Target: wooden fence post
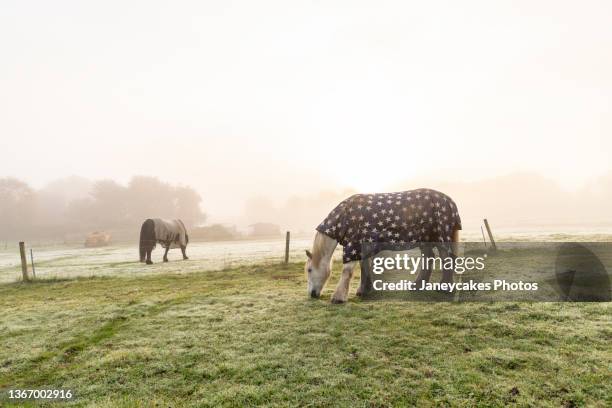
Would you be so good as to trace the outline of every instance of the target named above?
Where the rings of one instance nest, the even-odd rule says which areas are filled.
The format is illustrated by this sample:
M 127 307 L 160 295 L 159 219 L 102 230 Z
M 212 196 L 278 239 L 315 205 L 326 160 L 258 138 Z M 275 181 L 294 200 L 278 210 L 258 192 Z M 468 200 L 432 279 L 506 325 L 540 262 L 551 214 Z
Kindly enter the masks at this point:
M 34 249 L 30 248 L 30 254 L 32 270 L 32 275 L 34 279 L 36 278 L 35 267 L 34 259 L 33 254 L 33 250 Z
M 286 265 L 289 261 L 289 256 L 290 238 L 290 231 L 287 231 L 286 233 L 286 237 L 285 254 L 285 259 L 284 261 Z
M 496 251 L 497 249 L 490 226 L 487 219 L 485 217 L 484 222 L 485 226 L 488 234 L 493 251 Z
M 24 242 L 19 242 L 20 255 L 21 259 L 22 273 L 23 278 L 24 282 L 25 282 L 29 281 L 27 265 L 27 262 L 25 250 L 25 246 Z
M 484 233 L 483 227 L 482 226 L 480 227 L 483 240 L 483 242 L 486 250 L 487 246 L 486 239 Z

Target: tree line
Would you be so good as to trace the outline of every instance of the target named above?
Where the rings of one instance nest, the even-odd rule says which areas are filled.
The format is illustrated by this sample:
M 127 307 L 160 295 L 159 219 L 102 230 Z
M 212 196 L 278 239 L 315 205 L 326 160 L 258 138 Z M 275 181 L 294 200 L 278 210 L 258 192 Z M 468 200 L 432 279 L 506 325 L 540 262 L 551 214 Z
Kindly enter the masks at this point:
M 200 207 L 201 197 L 192 187 L 165 183 L 154 177 L 135 176 L 125 186 L 113 180 L 101 180 L 91 183 L 86 194 L 67 200 L 58 199 L 58 195 L 45 190 L 36 190 L 25 182 L 14 178 L 0 178 L 0 239 L 57 238 L 66 234 L 80 234 L 98 230 L 117 231 L 137 228 L 147 218 L 157 217 L 174 219 L 180 217 L 189 228 L 205 221 L 205 215 Z

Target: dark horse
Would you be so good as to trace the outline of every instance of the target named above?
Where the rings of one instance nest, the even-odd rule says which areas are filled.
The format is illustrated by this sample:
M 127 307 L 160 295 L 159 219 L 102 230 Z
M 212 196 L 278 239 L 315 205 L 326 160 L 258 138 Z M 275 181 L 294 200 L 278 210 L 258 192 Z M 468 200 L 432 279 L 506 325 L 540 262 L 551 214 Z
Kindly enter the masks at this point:
M 186 247 L 189 241 L 185 226 L 181 220 L 166 220 L 155 218 L 157 219 L 147 219 L 142 225 L 140 235 L 139 249 L 140 255 L 140 262 L 145 262 L 152 265 L 151 257 L 151 253 L 158 242 L 166 249 L 163 257 L 163 262 L 168 262 L 167 254 L 170 248 L 176 248 L 180 247 L 183 255 L 183 259 L 188 259 L 186 252 Z

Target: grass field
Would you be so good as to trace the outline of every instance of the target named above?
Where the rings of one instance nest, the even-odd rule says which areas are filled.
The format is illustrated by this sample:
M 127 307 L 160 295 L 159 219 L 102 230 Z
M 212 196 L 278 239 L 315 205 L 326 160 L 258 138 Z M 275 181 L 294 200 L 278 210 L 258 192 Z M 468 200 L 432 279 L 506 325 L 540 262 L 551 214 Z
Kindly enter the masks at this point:
M 133 243 L 119 243 L 109 246 L 94 248 L 85 248 L 81 245 L 50 245 L 26 243 L 29 264 L 29 247 L 33 249 L 37 278 L 70 278 L 96 276 L 116 276 L 176 273 L 180 274 L 223 269 L 245 265 L 276 262 L 284 258 L 285 241 L 280 239 L 265 240 L 206 242 L 190 242 L 187 252 L 191 260 L 187 262 L 173 262 L 157 265 L 153 268 L 144 267 L 139 263 L 133 261 L 138 259 L 138 247 Z M 21 279 L 21 266 L 17 241 L 6 248 L 0 248 L 0 284 L 14 282 Z M 293 237 L 290 254 L 293 259 L 301 259 L 304 255 L 304 249 L 310 247 L 311 239 Z M 156 263 L 162 263 L 163 251 L 159 245 L 152 255 L 152 260 Z M 173 249 L 168 256 L 171 261 L 182 258 L 180 249 Z
M 24 406 L 7 400 L 9 388 L 54 388 L 73 389 L 77 399 L 56 406 L 164 407 L 219 406 L 495 406 L 612 406 L 612 324 L 610 303 L 448 303 L 360 301 L 353 296 L 358 280 L 353 282 L 349 304 L 332 306 L 329 302 L 335 279 L 327 287 L 322 300 L 308 300 L 301 264 L 248 266 L 183 275 L 171 274 L 55 280 L 0 285 L 0 406 Z

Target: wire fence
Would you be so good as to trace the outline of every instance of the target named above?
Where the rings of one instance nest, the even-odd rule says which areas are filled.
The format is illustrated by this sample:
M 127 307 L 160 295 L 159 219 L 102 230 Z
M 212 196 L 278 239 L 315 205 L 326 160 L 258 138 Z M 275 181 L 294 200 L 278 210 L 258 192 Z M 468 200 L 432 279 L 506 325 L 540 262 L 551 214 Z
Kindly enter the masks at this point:
M 277 263 L 284 262 L 286 240 L 281 237 L 276 239 L 212 242 L 190 242 L 187 249 L 189 260 L 183 261 L 181 253 L 178 249 L 170 250 L 168 263 L 162 263 L 163 249 L 159 246 L 154 250 L 152 258 L 155 265 L 140 264 L 137 243 L 113 245 L 95 248 L 85 248 L 82 243 L 49 242 L 35 241 L 25 242 L 25 253 L 29 274 L 35 273 L 37 279 L 58 279 L 80 277 L 124 275 L 143 275 L 173 273 L 189 273 L 222 269 L 244 265 Z M 535 232 L 498 234 L 495 239 L 500 242 L 509 241 L 517 242 L 580 241 L 591 242 L 612 241 L 612 235 L 607 230 L 603 232 L 587 232 L 564 234 L 539 231 Z M 0 241 L 0 283 L 15 282 L 23 279 L 19 243 L 15 241 Z M 289 262 L 305 260 L 304 250 L 312 246 L 312 237 L 292 237 L 289 249 Z M 471 233 L 467 231 L 462 232 L 461 237 L 462 241 L 472 241 L 477 242 L 482 240 L 482 231 L 476 230 Z M 340 245 L 334 259 L 340 259 Z
M 171 249 L 168 254 L 169 262 L 162 262 L 163 248 L 158 245 L 152 255 L 153 265 L 146 265 L 139 262 L 138 246 L 134 244 L 122 244 L 93 248 L 74 245 L 64 245 L 24 242 L 29 276 L 35 275 L 35 279 L 56 279 L 97 276 L 142 275 L 173 273 L 179 274 L 222 269 L 244 265 L 256 264 L 279 263 L 284 262 L 286 241 L 281 238 L 268 240 L 212 242 L 191 242 L 186 249 L 189 260 L 182 260 L 180 249 Z M 23 280 L 19 246 L 19 242 L 3 242 L 0 246 L 0 283 L 13 282 Z M 304 249 L 311 247 L 312 239 L 299 238 L 291 240 L 289 251 L 289 262 L 305 260 Z

